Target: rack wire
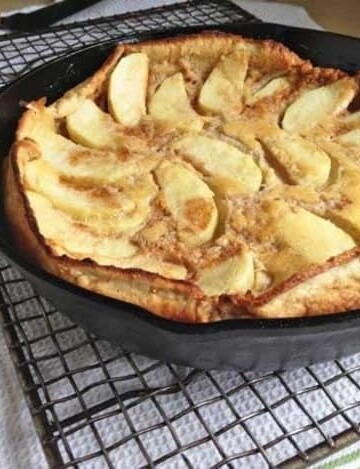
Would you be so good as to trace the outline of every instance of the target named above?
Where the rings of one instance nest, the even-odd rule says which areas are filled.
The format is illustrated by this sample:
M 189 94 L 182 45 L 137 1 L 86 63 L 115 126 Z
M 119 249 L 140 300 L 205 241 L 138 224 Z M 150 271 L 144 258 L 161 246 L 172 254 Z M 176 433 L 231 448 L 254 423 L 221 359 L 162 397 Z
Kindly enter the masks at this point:
M 222 1 L 216 0 L 209 1 L 197 0 L 191 0 L 184 3 L 155 8 L 146 12 L 142 11 L 74 23 L 42 30 L 36 33 L 15 33 L 0 37 L 0 87 L 11 81 L 20 75 L 51 60 L 52 59 L 69 51 L 102 41 L 114 39 L 130 41 L 145 32 L 161 30 L 174 27 L 221 24 L 231 21 L 241 23 L 255 22 L 259 21 L 256 17 L 226 0 Z
M 287 372 L 276 371 L 264 374 L 215 371 L 207 372 L 160 362 L 126 351 L 101 340 L 72 323 L 35 292 L 27 281 L 0 256 L 0 310 L 7 343 L 50 466 L 55 468 L 152 467 L 216 468 L 229 467 L 265 468 L 281 466 L 302 467 L 358 439 L 360 432 L 360 354 L 340 360 Z M 5 85 L 22 73 L 74 48 L 113 38 L 135 38 L 141 32 L 172 26 L 223 23 L 233 21 L 257 21 L 253 16 L 226 1 L 196 1 L 170 7 L 89 21 L 24 35 L 12 34 L 0 38 L 0 85 Z

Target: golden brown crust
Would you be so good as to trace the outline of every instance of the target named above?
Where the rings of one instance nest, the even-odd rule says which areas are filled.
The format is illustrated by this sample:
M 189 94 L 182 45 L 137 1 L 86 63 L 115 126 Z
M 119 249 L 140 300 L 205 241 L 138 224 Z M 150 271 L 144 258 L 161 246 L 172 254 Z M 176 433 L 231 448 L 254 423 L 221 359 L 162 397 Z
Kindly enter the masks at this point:
M 217 297 L 208 297 L 190 280 L 173 280 L 138 269 L 123 269 L 111 266 L 100 265 L 89 259 L 79 260 L 63 255 L 56 255 L 40 232 L 26 196 L 20 173 L 21 162 L 40 151 L 36 143 L 26 137 L 30 127 L 34 125 L 36 109 L 43 109 L 43 100 L 31 104 L 19 122 L 15 142 L 4 166 L 5 178 L 5 211 L 15 241 L 24 255 L 51 273 L 78 286 L 110 297 L 138 305 L 162 317 L 187 322 L 205 322 L 226 318 L 246 316 L 276 317 L 314 315 L 336 312 L 360 307 L 360 247 L 355 248 L 293 275 L 273 288 L 256 296 L 249 294 L 221 295 Z M 138 51 L 146 52 L 152 67 L 149 79 L 148 101 L 162 80 L 181 69 L 187 79 L 187 91 L 195 108 L 194 97 L 198 94 L 202 84 L 222 55 L 230 52 L 235 45 L 243 44 L 252 49 L 251 64 L 257 67 L 259 77 L 255 76 L 249 86 L 255 86 L 261 76 L 261 67 L 274 73 L 287 71 L 294 76 L 290 89 L 276 96 L 264 99 L 251 109 L 245 111 L 250 119 L 270 110 L 276 115 L 283 112 L 282 104 L 285 96 L 293 103 L 303 89 L 331 83 L 347 75 L 340 70 L 315 68 L 307 61 L 303 60 L 280 44 L 273 41 L 257 41 L 220 33 L 209 32 L 198 36 L 181 37 L 143 43 L 118 46 L 102 67 L 92 77 L 68 92 L 48 108 L 54 117 L 60 120 L 77 109 L 79 97 L 89 97 L 95 100 L 101 95 L 111 72 L 122 55 Z M 183 57 L 189 58 L 191 65 L 184 61 Z M 194 66 L 199 61 L 200 67 Z

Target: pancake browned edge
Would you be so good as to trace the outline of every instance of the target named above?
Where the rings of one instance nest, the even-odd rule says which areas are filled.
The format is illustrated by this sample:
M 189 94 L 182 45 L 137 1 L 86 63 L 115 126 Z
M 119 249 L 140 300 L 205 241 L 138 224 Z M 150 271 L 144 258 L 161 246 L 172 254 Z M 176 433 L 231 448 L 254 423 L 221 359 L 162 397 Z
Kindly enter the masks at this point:
M 208 297 L 194 284 L 189 281 L 172 280 L 138 269 L 122 269 L 111 266 L 104 266 L 87 259 L 81 261 L 65 256 L 55 255 L 39 231 L 36 221 L 24 192 L 19 173 L 19 163 L 38 150 L 36 143 L 22 136 L 45 102 L 40 100 L 29 104 L 19 123 L 15 141 L 4 163 L 4 199 L 6 215 L 14 240 L 22 255 L 54 275 L 88 290 L 140 306 L 160 316 L 174 320 L 195 323 L 242 317 L 295 317 L 339 312 L 360 307 L 360 251 L 358 247 L 330 259 L 325 263 L 293 275 L 275 287 L 256 297 L 250 294 L 240 295 L 221 295 L 217 297 Z M 101 94 L 111 72 L 124 53 L 145 51 L 155 60 L 165 63 L 174 61 L 195 51 L 200 51 L 204 61 L 208 66 L 204 68 L 206 74 L 220 55 L 229 51 L 234 45 L 243 42 L 261 44 L 265 53 L 261 56 L 272 62 L 297 67 L 304 73 L 308 70 L 315 70 L 311 76 L 321 84 L 324 77 L 335 79 L 346 75 L 341 71 L 329 69 L 316 69 L 280 44 L 272 41 L 257 42 L 237 36 L 218 33 L 202 33 L 204 34 L 143 43 L 119 45 L 110 57 L 93 76 L 70 91 L 49 107 L 55 117 L 61 117 L 76 109 L 79 96 L 94 99 Z M 194 95 L 199 91 L 194 87 Z

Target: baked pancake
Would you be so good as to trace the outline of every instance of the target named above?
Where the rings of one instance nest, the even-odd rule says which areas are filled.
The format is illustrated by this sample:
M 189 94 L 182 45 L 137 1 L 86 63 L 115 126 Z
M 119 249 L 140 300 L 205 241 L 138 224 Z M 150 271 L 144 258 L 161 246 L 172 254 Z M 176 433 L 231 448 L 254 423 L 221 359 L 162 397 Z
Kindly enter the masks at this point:
M 360 308 L 360 111 L 356 108 L 360 95 L 360 75 L 350 76 L 340 70 L 315 67 L 275 41 L 259 41 L 222 33 L 205 33 L 173 39 L 120 45 L 96 73 L 48 106 L 44 96 L 28 104 L 19 122 L 14 143 L 3 167 L 6 215 L 15 241 L 23 255 L 53 274 L 86 289 L 135 304 L 166 318 L 189 322 L 205 322 L 238 317 L 294 317 L 334 313 Z

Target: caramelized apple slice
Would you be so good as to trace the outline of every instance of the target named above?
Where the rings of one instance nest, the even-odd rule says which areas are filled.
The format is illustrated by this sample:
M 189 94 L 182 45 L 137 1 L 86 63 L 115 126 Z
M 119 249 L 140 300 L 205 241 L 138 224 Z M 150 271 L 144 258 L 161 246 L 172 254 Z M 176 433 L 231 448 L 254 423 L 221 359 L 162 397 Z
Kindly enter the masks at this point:
M 203 136 L 186 136 L 177 141 L 174 145 L 175 149 L 187 157 L 194 166 L 199 170 L 209 176 L 209 183 L 215 187 L 223 195 L 241 195 L 251 193 L 257 191 L 260 186 L 262 178 L 262 174 L 259 168 L 255 163 L 250 155 L 244 153 L 234 146 L 224 141 Z
M 360 241 L 360 192 L 358 188 L 360 184 L 360 178 L 357 174 L 354 173 L 350 174 L 344 175 L 343 184 L 351 184 L 351 186 L 344 188 L 342 194 L 346 202 L 341 207 L 328 208 L 327 216 L 337 224 L 343 228 L 357 240 Z M 354 187 L 354 191 L 350 189 Z
M 328 85 L 323 86 L 319 88 L 304 91 L 287 109 L 282 120 L 282 126 L 286 131 L 301 133 L 308 131 L 325 120 L 330 116 L 334 116 L 346 109 L 356 94 L 357 86 L 355 80 L 348 78 L 343 78 Z
M 20 135 L 21 138 L 29 138 L 36 143 L 43 159 L 63 175 L 67 177 L 72 177 L 84 179 L 87 181 L 92 181 L 94 185 L 101 184 L 120 184 L 124 177 L 132 175 L 142 174 L 153 169 L 158 163 L 158 157 L 150 151 L 145 158 L 143 154 L 132 153 L 130 160 L 128 151 L 120 150 L 116 151 L 92 149 L 76 144 L 70 140 L 55 132 L 54 122 L 47 110 L 39 110 L 38 115 L 34 120 L 34 126 L 28 126 L 26 132 Z
M 248 104 L 252 105 L 253 104 L 262 99 L 268 97 L 285 90 L 290 87 L 290 83 L 287 77 L 278 77 L 273 79 L 267 83 L 252 95 L 248 100 Z
M 197 284 L 206 295 L 213 296 L 224 294 L 242 294 L 250 290 L 254 282 L 254 264 L 252 256 L 249 252 L 244 250 L 240 254 L 234 255 L 213 264 L 208 267 L 201 269 L 198 273 L 198 277 Z
M 331 209 L 327 214 L 328 218 L 330 219 L 339 226 L 343 228 L 349 233 L 359 242 L 360 238 L 360 218 L 359 214 L 360 200 L 348 202 L 346 206 L 340 209 Z M 356 183 L 360 182 L 358 179 Z
M 242 49 L 236 49 L 228 55 L 222 56 L 217 64 L 214 68 L 205 82 L 200 92 L 198 102 L 201 109 L 206 112 L 218 113 L 226 116 L 234 110 L 241 110 L 243 102 L 243 95 L 244 83 L 247 71 L 248 63 L 248 55 L 246 51 Z
M 81 259 L 91 258 L 101 265 L 110 265 L 121 268 L 128 269 L 136 268 L 161 275 L 173 279 L 186 279 L 187 271 L 184 266 L 137 254 L 137 249 L 128 238 L 121 237 L 99 236 L 87 230 L 75 223 L 67 216 L 54 208 L 49 200 L 42 195 L 31 191 L 26 192 L 30 205 L 35 214 L 40 232 L 47 240 L 56 255 L 69 255 L 76 259 Z
M 352 129 L 359 128 L 360 130 L 360 111 L 359 111 L 352 113 L 348 114 L 345 116 L 343 116 L 339 119 L 341 123 L 345 124 L 347 128 Z
M 269 203 L 266 213 L 269 218 L 266 222 L 266 230 L 263 234 L 265 240 L 271 240 L 280 247 L 278 252 L 266 254 L 263 261 L 270 274 L 275 277 L 276 282 L 282 281 L 297 272 L 314 264 L 321 264 L 330 258 L 355 247 L 355 243 L 351 236 L 328 220 L 322 218 L 302 208 L 291 208 L 283 201 L 278 200 Z
M 140 201 L 134 197 L 134 191 L 127 194 L 126 190 L 118 190 L 113 187 L 107 187 L 87 189 L 78 189 L 75 185 L 67 183 L 45 162 L 39 159 L 27 164 L 24 177 L 26 186 L 32 190 L 41 194 L 50 200 L 54 208 L 61 210 L 90 228 L 95 232 L 107 234 L 117 234 L 122 233 L 133 234 L 143 226 L 150 214 L 150 202 L 156 195 L 157 187 L 150 174 L 134 183 L 142 189 Z
M 360 129 L 355 129 L 343 134 L 336 139 L 340 144 L 352 145 L 359 146 L 360 148 Z
M 331 160 L 323 150 L 313 143 L 297 135 L 286 133 L 288 132 L 278 130 L 272 132 L 270 136 L 262 135 L 259 138 L 279 167 L 280 172 L 283 172 L 288 180 L 293 183 L 319 187 L 326 183 L 328 179 L 331 167 Z
M 99 236 L 87 230 L 75 223 L 68 217 L 60 211 L 55 209 L 49 200 L 42 195 L 31 191 L 26 191 L 26 195 L 29 201 L 31 208 L 34 212 L 40 232 L 48 241 L 49 244 L 57 255 L 69 254 L 76 259 L 80 259 L 91 258 L 100 263 L 112 264 L 117 260 L 131 256 L 135 254 L 137 250 L 135 246 L 131 244 L 128 239 L 119 237 Z
M 121 184 L 122 179 L 128 176 L 146 172 L 156 166 L 158 159 L 151 154 L 146 158 L 136 155 L 132 155 L 132 159 L 126 160 L 127 155 L 122 156 L 122 152 L 91 150 L 85 147 L 73 143 L 69 140 L 57 134 L 50 134 L 46 139 L 36 142 L 41 144 L 43 159 L 63 174 L 70 177 L 82 178 L 88 181 L 91 180 L 95 184 Z
M 154 119 L 164 124 L 187 130 L 198 131 L 202 129 L 204 122 L 202 118 L 195 111 L 191 106 L 185 86 L 183 75 L 180 73 L 176 73 L 163 81 L 152 98 L 149 105 L 149 113 Z
M 114 118 L 120 123 L 126 126 L 136 126 L 142 117 L 146 112 L 146 99 L 148 76 L 148 58 L 146 54 L 142 53 L 134 53 L 122 58 L 121 58 L 110 76 L 108 87 L 108 101 L 109 109 Z
M 87 147 L 99 149 L 117 149 L 122 147 L 121 136 L 120 132 L 121 128 L 118 124 L 114 122 L 110 115 L 104 112 L 90 99 L 83 99 L 74 113 L 70 114 L 66 117 L 66 126 L 71 140 Z
M 354 149 L 352 145 L 339 144 L 336 140 L 322 139 L 319 143 L 333 160 L 334 172 L 331 182 L 324 193 L 325 199 L 330 201 L 327 206 L 326 216 L 350 234 L 357 240 L 360 240 L 360 178 L 359 165 L 357 160 L 358 148 Z
M 218 221 L 218 213 L 216 205 L 214 201 L 214 195 L 207 185 L 193 172 L 186 168 L 182 165 L 177 163 L 164 162 L 156 171 L 157 179 L 164 194 L 166 204 L 170 212 L 177 223 L 179 235 L 180 239 L 187 245 L 191 247 L 199 246 L 211 240 L 214 234 Z

